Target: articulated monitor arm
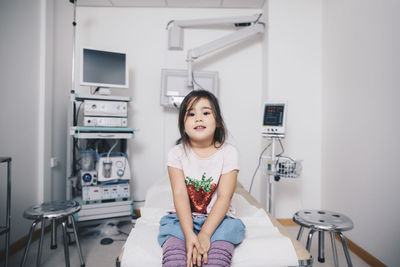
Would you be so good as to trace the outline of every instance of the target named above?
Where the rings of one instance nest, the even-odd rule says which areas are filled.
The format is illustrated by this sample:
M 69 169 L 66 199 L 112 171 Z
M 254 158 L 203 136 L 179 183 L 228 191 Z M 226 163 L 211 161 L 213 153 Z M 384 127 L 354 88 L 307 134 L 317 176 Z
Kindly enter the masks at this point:
M 183 37 L 182 28 L 187 27 L 192 27 L 216 25 L 228 25 L 233 24 L 238 27 L 243 27 L 243 28 L 233 33 L 193 49 L 188 50 L 187 54 L 188 76 L 188 86 L 193 88 L 192 71 L 192 64 L 195 59 L 228 46 L 232 45 L 245 40 L 259 33 L 264 32 L 264 24 L 262 21 L 262 14 L 256 14 L 256 15 L 245 17 L 240 17 L 213 19 L 192 20 L 174 21 L 173 20 L 174 26 L 169 29 L 169 43 L 170 49 L 181 50 L 183 49 Z
M 188 86 L 193 88 L 192 71 L 192 64 L 194 60 L 200 57 L 223 48 L 240 42 L 249 38 L 255 35 L 264 31 L 264 24 L 257 23 L 233 33 L 196 48 L 188 50 L 187 55 L 187 60 L 186 58 L 188 69 Z

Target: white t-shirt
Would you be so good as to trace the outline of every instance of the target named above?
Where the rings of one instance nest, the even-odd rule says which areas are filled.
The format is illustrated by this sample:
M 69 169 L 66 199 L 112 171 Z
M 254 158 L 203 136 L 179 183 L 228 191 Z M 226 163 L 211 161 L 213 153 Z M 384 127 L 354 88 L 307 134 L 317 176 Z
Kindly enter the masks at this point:
M 167 163 L 168 166 L 183 170 L 184 175 L 193 213 L 198 214 L 209 214 L 211 209 L 217 198 L 217 187 L 221 175 L 231 172 L 233 170 L 239 170 L 238 161 L 238 152 L 236 148 L 230 144 L 224 143 L 213 155 L 208 158 L 199 158 L 188 145 L 185 150 L 183 145 L 181 144 L 175 146 L 169 151 Z M 227 215 L 234 217 L 234 211 L 230 205 Z

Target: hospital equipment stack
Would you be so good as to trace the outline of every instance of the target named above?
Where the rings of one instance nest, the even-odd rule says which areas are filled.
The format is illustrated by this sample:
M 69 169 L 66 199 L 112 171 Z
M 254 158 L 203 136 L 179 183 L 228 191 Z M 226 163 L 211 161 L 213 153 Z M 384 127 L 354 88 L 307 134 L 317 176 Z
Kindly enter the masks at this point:
M 120 217 L 130 218 L 133 214 L 133 203 L 130 192 L 130 182 L 132 175 L 129 163 L 127 142 L 134 137 L 134 129 L 128 127 L 128 110 L 131 97 L 94 94 L 84 95 L 73 92 L 71 96 L 71 102 L 70 111 L 72 116 L 69 132 L 71 138 L 69 147 L 67 187 L 67 199 L 72 199 L 77 201 L 81 204 L 82 208 L 74 217 L 78 222 Z

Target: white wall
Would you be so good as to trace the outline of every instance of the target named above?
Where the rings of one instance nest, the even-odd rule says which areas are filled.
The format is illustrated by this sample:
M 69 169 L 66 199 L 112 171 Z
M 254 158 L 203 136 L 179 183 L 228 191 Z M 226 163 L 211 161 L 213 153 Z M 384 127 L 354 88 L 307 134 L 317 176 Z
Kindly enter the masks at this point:
M 400 259 L 399 251 L 400 239 L 398 224 L 400 217 L 398 210 L 400 181 L 396 167 L 398 163 L 400 121 L 399 90 L 400 78 L 398 74 L 400 67 L 400 55 L 398 50 L 400 46 L 399 17 L 400 3 L 396 1 L 373 1 L 341 0 L 343 1 L 324 1 L 323 6 L 323 160 L 322 202 L 323 207 L 341 212 L 350 216 L 354 222 L 354 230 L 345 233 L 348 237 L 388 266 L 398 266 Z
M 130 126 L 139 129 L 134 140 L 129 141 L 130 155 L 130 162 L 133 174 L 132 187 L 133 196 L 136 201 L 144 200 L 146 190 L 153 181 L 166 174 L 165 158 L 168 151 L 178 137 L 177 122 L 177 111 L 166 110 L 159 105 L 161 68 L 186 68 L 186 51 L 167 51 L 166 24 L 173 19 L 191 19 L 255 14 L 261 10 L 219 9 L 204 9 L 110 8 L 78 8 L 77 48 L 86 45 L 100 48 L 124 50 L 128 52 L 131 72 L 129 90 L 114 90 L 115 94 L 123 94 L 132 96 L 133 100 L 130 107 Z M 237 146 L 241 154 L 239 179 L 245 186 L 249 185 L 251 175 L 257 162 L 260 137 L 259 133 L 261 97 L 262 90 L 261 86 L 262 66 L 261 58 L 262 50 L 261 36 L 249 40 L 198 60 L 193 67 L 198 69 L 218 71 L 220 76 L 220 104 L 230 135 L 230 141 Z M 197 29 L 185 30 L 185 49 L 193 48 L 232 32 L 232 29 Z
M 291 218 L 296 211 L 303 208 L 320 208 L 321 204 L 321 76 L 321 0 L 313 0 L 292 1 L 284 0 L 270 0 L 268 8 L 268 38 L 263 46 L 268 50 L 266 58 L 266 69 L 264 69 L 265 91 L 265 98 L 284 100 L 288 101 L 287 125 L 286 137 L 282 142 L 285 148 L 284 155 L 297 159 L 303 160 L 303 167 L 301 179 L 282 179 L 274 185 L 275 189 L 275 216 L 279 218 Z M 278 141 L 276 147 L 276 153 L 281 152 Z M 263 147 L 269 143 L 263 140 Z
M 53 81 L 52 86 L 53 91 L 51 103 L 52 103 L 52 136 L 51 140 L 52 146 L 51 155 L 56 158 L 58 162 L 57 166 L 52 169 L 52 199 L 65 199 L 65 189 L 67 170 L 66 162 L 67 150 L 66 142 L 68 137 L 67 130 L 67 119 L 70 94 L 72 87 L 72 58 L 73 28 L 72 24 L 73 18 L 73 5 L 68 1 L 54 1 L 53 22 L 54 20 L 53 31 L 53 75 Z
M 38 175 L 40 167 L 39 150 L 44 150 L 38 146 L 39 137 L 39 96 L 41 91 L 40 84 L 40 40 L 41 18 L 41 6 L 40 1 L 13 1 L 0 1 L 0 34 L 1 38 L 0 47 L 0 79 L 2 84 L 0 91 L 0 123 L 1 127 L 0 150 L 1 156 L 12 156 L 12 202 L 11 241 L 15 241 L 28 233 L 30 221 L 22 218 L 23 212 L 26 208 L 39 200 L 38 192 L 43 190 L 39 189 L 40 180 Z M 3 212 L 0 217 L 6 217 Z M 0 242 L 2 247 L 4 243 Z M 6 204 L 2 202 L 2 206 Z

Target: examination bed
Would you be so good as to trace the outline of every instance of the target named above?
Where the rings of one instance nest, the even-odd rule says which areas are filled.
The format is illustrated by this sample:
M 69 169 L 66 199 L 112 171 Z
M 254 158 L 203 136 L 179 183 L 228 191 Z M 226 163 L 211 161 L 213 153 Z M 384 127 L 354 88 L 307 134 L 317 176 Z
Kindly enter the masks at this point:
M 312 266 L 312 259 L 309 253 L 295 238 L 291 237 L 284 227 L 272 216 L 264 210 L 260 204 L 238 183 L 232 201 L 232 205 L 236 211 L 236 213 L 246 226 L 246 233 L 244 241 L 236 247 L 234 253 L 232 261 L 232 267 L 301 266 Z M 145 205 L 141 210 L 141 216 L 137 221 L 121 251 L 116 261 L 117 267 L 132 267 L 136 266 L 157 267 L 161 267 L 162 255 L 162 249 L 157 242 L 157 238 L 160 218 L 165 215 L 167 210 L 173 209 L 172 195 L 168 178 L 164 178 L 156 182 L 147 192 Z

